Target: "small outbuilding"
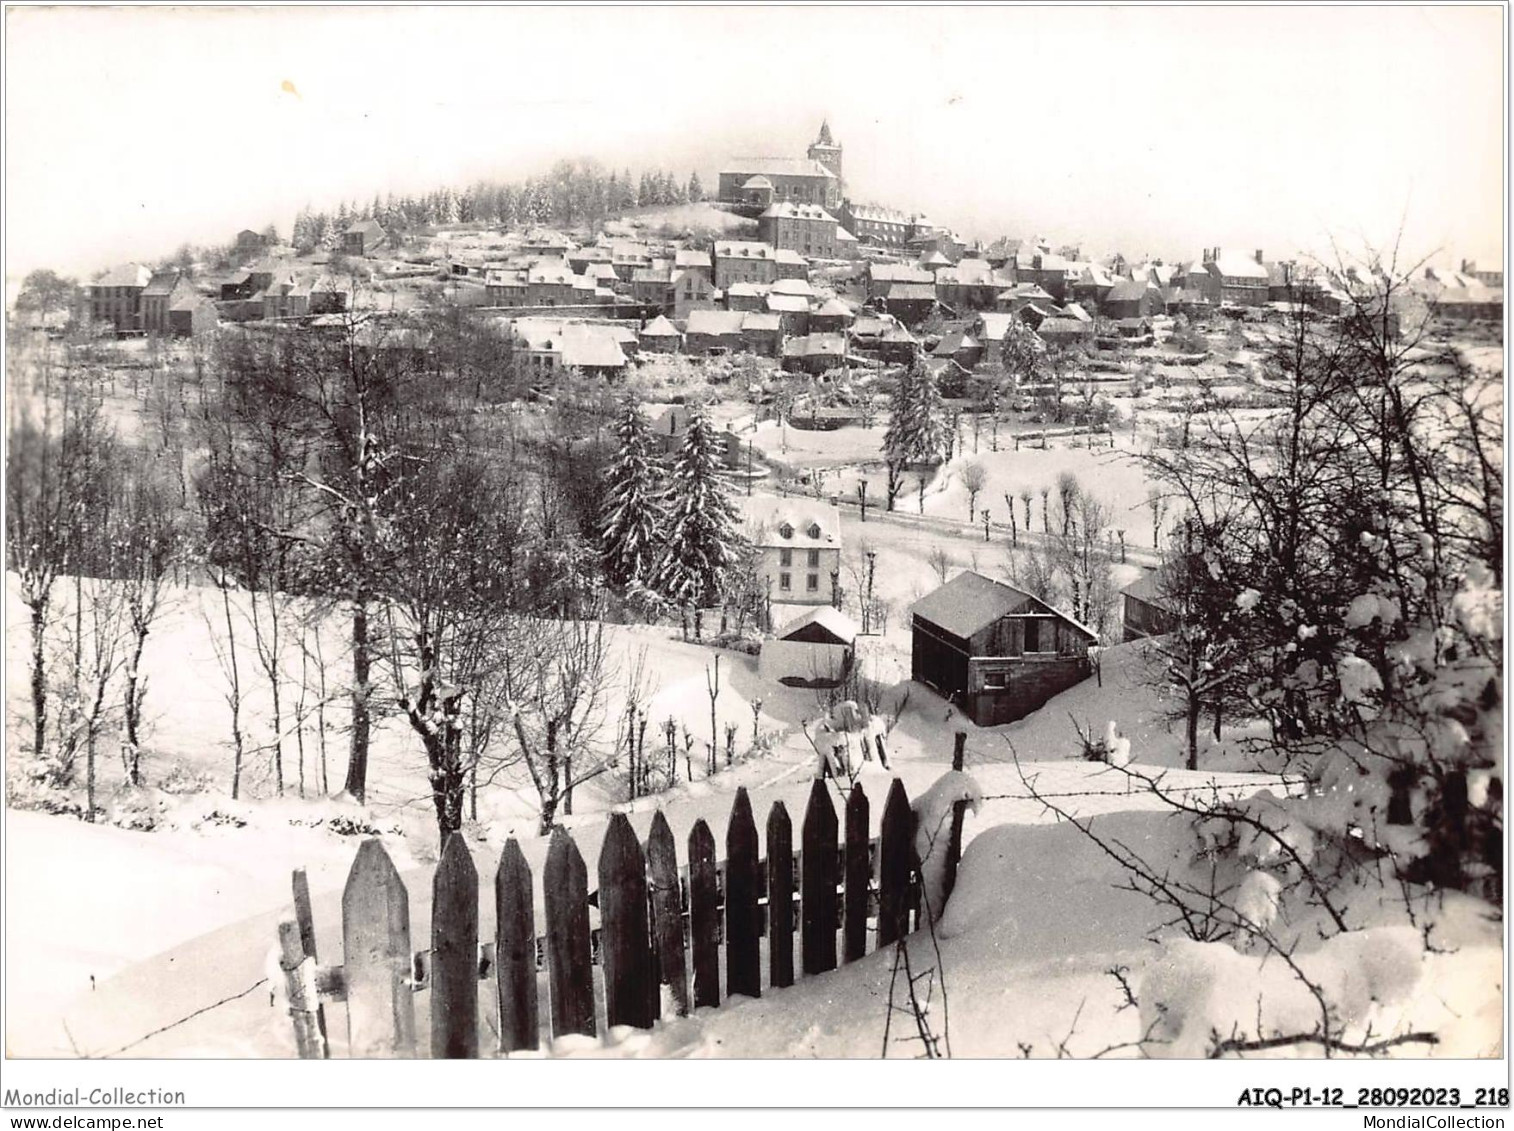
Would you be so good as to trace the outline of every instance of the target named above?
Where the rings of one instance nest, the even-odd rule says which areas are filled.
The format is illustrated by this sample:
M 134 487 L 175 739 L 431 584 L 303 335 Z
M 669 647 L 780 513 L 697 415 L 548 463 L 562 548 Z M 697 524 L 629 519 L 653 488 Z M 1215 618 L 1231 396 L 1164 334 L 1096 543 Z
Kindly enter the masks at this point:
M 1020 719 L 1045 704 L 1051 697 L 1089 677 L 1092 669 L 1087 649 L 1098 640 L 1094 632 L 1026 592 L 967 570 L 915 603 L 912 609 L 912 679 L 930 687 L 962 709 L 978 726 L 992 726 Z
M 759 659 L 759 674 L 766 678 L 807 686 L 835 686 L 845 678 L 852 666 L 858 628 L 850 618 L 830 605 L 821 605 L 810 609 L 782 626 L 763 644 Z

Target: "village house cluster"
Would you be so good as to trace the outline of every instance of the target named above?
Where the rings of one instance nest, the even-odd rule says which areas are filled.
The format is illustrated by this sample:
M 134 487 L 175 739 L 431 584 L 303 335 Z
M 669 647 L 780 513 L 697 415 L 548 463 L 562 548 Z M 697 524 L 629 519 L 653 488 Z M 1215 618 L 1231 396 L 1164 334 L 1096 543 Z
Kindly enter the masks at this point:
M 708 357 L 744 353 L 775 360 L 786 370 L 819 375 L 836 368 L 905 363 L 922 354 L 936 374 L 995 363 L 1006 330 L 1019 321 L 1049 345 L 1092 344 L 1097 335 L 1143 338 L 1155 316 L 1225 311 L 1237 317 L 1266 317 L 1302 303 L 1330 315 L 1350 308 L 1352 292 L 1374 281 L 1252 251 L 1210 246 L 1192 261 L 1128 261 L 1118 253 L 1095 259 L 1040 238 L 970 243 L 921 214 L 851 199 L 844 177 L 843 148 L 825 122 L 804 156 L 736 159 L 720 173 L 714 206 L 750 228 L 741 238 L 659 239 L 618 228 L 575 235 L 538 226 L 512 231 L 438 230 L 418 248 L 372 219 L 357 220 L 340 233 L 337 253 L 320 263 L 244 230 L 234 244 L 243 266 L 217 276 L 129 265 L 110 270 L 85 287 L 84 306 L 91 318 L 121 334 L 197 335 L 226 323 L 282 321 L 317 325 L 360 304 L 380 314 L 397 310 L 393 297 L 355 293 L 378 282 L 393 296 L 407 282 L 447 281 L 447 299 L 499 314 L 536 375 L 567 369 L 614 377 L 646 352 Z M 1414 292 L 1445 320 L 1497 322 L 1502 318 L 1502 274 L 1465 262 L 1457 272 L 1427 267 Z

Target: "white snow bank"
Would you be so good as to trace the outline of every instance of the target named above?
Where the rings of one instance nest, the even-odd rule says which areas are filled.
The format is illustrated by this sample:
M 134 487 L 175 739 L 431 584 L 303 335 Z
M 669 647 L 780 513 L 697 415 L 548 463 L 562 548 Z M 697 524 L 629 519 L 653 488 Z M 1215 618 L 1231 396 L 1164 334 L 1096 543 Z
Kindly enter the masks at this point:
M 1369 1026 L 1377 1039 L 1394 1034 L 1395 1007 L 1406 1003 L 1423 975 L 1423 948 L 1417 932 L 1409 926 L 1347 932 L 1325 940 L 1315 951 L 1293 955 L 1296 970 L 1277 955 L 1243 955 L 1225 943 L 1180 939 L 1169 942 L 1141 983 L 1138 994 L 1143 1032 L 1151 1033 L 1148 1055 L 1165 1058 L 1205 1058 L 1220 1041 L 1249 1041 L 1325 1032 L 1326 1019 L 1310 983 L 1318 990 L 1329 1010 L 1329 1034 L 1338 1041 L 1361 1042 Z M 1317 1055 L 1320 1047 L 1299 1047 Z
M 979 813 L 983 804 L 983 789 L 970 774 L 953 770 L 944 774 L 922 795 L 913 801 L 912 806 L 916 819 L 915 850 L 920 863 L 919 869 L 923 894 L 932 921 L 939 922 L 945 907 L 945 884 L 948 845 L 954 804 L 964 800 L 973 814 Z

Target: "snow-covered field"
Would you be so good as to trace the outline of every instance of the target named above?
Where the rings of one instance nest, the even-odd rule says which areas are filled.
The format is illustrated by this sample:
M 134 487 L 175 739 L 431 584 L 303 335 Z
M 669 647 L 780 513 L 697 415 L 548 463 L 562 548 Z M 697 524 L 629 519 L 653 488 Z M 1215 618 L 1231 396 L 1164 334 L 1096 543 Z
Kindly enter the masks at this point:
M 1018 452 L 1007 428 L 1001 431 L 999 452 L 993 451 L 988 431 L 980 433 L 977 452 L 973 452 L 970 429 L 964 424 L 965 454 L 938 468 L 926 486 L 924 515 L 967 523 L 969 498 L 959 472 L 969 461 L 982 464 L 988 479 L 976 503 L 980 515 L 983 507 L 990 509 L 996 541 L 1007 539 L 1009 520 L 1004 495 L 1008 492 L 1015 500 L 1017 524 L 1024 530 L 1023 490 L 1032 491 L 1034 528 L 1042 528 L 1040 492 L 1044 487 L 1054 491 L 1057 478 L 1064 473 L 1074 474 L 1083 488 L 1109 508 L 1111 529 L 1125 528 L 1128 546 L 1150 548 L 1152 523 L 1147 501 L 1150 484 L 1136 460 L 1129 430 L 1116 430 L 1115 448 L 1102 447 L 1073 446 L 1067 438 L 1054 438 L 1043 451 L 1023 434 Z M 764 422 L 753 438 L 759 450 L 798 469 L 831 469 L 824 482 L 824 493 L 854 498 L 859 479 L 867 478 L 869 498 L 879 510 L 887 488 L 880 453 L 887 420 L 883 418 L 873 429 L 853 426 L 827 431 L 807 430 Z M 912 474 L 907 476 L 895 509 L 910 516 L 919 513 L 919 484 Z
M 164 799 L 156 832 L 143 833 L 33 812 L 7 812 L 5 847 L 9 909 L 7 1050 L 15 1055 L 292 1055 L 287 1020 L 268 995 L 267 953 L 288 900 L 291 869 L 308 868 L 322 955 L 331 962 L 340 954 L 339 892 L 359 841 L 322 823 L 341 815 L 375 824 L 408 884 L 416 945 L 429 936 L 429 876 L 436 852 L 416 755 L 392 726 L 375 745 L 372 805 L 270 798 L 232 802 L 221 788 Z M 1221 748 L 1205 751 L 1205 772 L 1179 771 L 1180 745 L 1140 680 L 1140 648 L 1123 645 L 1106 653 L 1102 687 L 1087 681 L 1021 722 L 989 730 L 967 727 L 944 702 L 917 686 L 889 742 L 894 769 L 913 798 L 922 796 L 949 764 L 952 730 L 969 731 L 966 763 L 985 800 L 967 823 L 960 884 L 935 941 L 917 934 L 913 945 L 945 971 L 947 1001 L 934 1006 L 956 1056 L 1087 1055 L 1137 1038 L 1141 1023 L 1106 970 L 1125 966 L 1133 979 L 1171 957 L 1146 937 L 1158 932 L 1151 903 L 1120 890 L 1122 875 L 1088 840 L 1031 793 L 1142 846 L 1147 855 L 1181 861 L 1184 828 L 1157 800 L 1102 764 L 1080 761 L 1070 715 L 1093 727 L 1114 718 L 1132 739 L 1136 766 L 1178 787 L 1287 791 L 1274 777 L 1231 771 L 1245 762 Z M 637 1034 L 613 1034 L 604 1044 L 564 1041 L 556 1051 L 615 1055 L 874 1056 L 881 1051 L 891 958 L 874 954 L 842 971 Z M 639 834 L 661 807 L 679 841 L 703 818 L 721 845 L 734 790 L 745 785 L 762 820 L 774 800 L 800 814 L 810 787 L 815 755 L 797 725 L 819 711 L 814 695 L 759 682 L 750 658 L 726 654 L 720 715 L 750 726 L 752 700 L 762 697 L 759 726 L 775 737 L 772 753 L 628 807 Z M 177 693 L 155 727 L 158 748 L 224 775 L 223 705 L 214 682 L 167 681 L 210 646 L 205 621 L 181 608 L 158 641 L 154 673 Z M 622 630 L 626 647 L 647 645 L 658 679 L 656 711 L 708 718 L 704 670 L 710 652 L 654 633 Z M 518 836 L 538 875 L 546 850 L 525 797 L 500 790 L 481 802 L 480 821 L 467 830 L 482 875 L 489 876 L 506 836 Z M 1452 983 L 1434 989 L 1454 1009 L 1461 993 L 1466 1051 L 1484 1051 L 1498 1036 L 1468 996 L 1466 971 L 1476 965 L 1483 986 L 1499 965 L 1496 933 L 1464 915 L 1465 946 Z M 587 790 L 568 824 L 588 861 L 596 860 L 606 811 L 618 799 Z M 872 765 L 861 774 L 876 826 L 891 776 Z M 896 669 L 895 641 L 871 642 Z

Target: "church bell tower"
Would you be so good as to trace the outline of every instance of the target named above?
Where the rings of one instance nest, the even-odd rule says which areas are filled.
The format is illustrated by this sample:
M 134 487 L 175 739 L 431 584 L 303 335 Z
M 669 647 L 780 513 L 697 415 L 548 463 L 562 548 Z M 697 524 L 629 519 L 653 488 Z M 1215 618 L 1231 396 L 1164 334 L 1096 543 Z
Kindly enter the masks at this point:
M 817 138 L 810 146 L 807 152 L 809 158 L 819 163 L 831 172 L 837 179 L 838 197 L 842 179 L 842 146 L 834 142 L 827 120 L 823 120 Z

